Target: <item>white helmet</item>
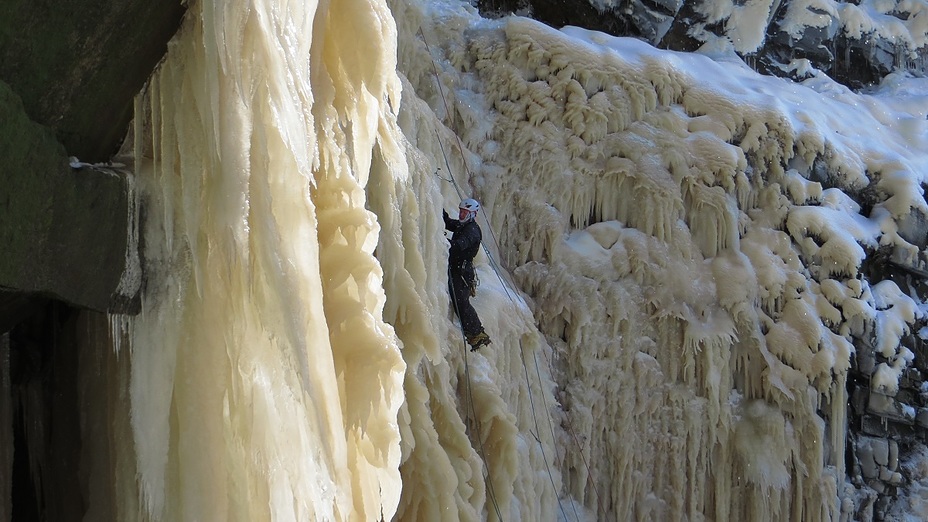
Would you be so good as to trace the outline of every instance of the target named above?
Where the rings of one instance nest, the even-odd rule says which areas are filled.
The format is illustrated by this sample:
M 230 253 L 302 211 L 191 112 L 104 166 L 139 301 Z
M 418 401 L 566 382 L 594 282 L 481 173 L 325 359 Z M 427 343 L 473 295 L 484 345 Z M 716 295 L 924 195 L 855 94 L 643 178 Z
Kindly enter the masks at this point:
M 468 198 L 460 202 L 459 208 L 462 209 L 467 210 L 471 212 L 477 212 L 480 208 L 480 204 L 476 200 Z
M 480 204 L 476 200 L 468 198 L 460 202 L 459 209 L 467 214 L 462 214 L 461 221 L 465 223 L 474 220 L 476 214 L 480 207 Z

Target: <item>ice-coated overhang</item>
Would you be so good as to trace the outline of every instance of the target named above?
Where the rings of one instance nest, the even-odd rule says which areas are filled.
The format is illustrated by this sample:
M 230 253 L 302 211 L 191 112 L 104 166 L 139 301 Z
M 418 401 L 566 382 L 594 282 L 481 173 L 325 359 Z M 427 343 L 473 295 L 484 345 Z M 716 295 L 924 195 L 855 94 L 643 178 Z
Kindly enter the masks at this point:
M 132 118 L 133 100 L 163 55 L 185 12 L 184 0 L 76 0 L 68 2 L 34 2 L 27 0 L 9 0 L 0 5 L 0 216 L 0 328 L 35 301 L 53 298 L 93 310 L 131 312 L 137 305 L 138 269 L 132 266 L 131 218 L 133 201 L 129 177 L 117 169 L 72 168 L 69 156 L 86 163 L 107 163 L 118 150 Z

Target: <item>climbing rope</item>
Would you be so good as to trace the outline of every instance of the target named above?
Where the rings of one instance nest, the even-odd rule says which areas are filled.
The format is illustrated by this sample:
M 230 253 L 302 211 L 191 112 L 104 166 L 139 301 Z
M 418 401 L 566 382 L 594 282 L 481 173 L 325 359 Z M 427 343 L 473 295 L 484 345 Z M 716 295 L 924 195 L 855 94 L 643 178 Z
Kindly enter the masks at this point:
M 467 348 L 468 344 L 463 327 L 463 323 L 457 301 L 454 297 L 450 283 L 451 279 L 451 271 L 450 264 L 448 270 L 449 290 L 451 293 L 452 301 L 456 314 L 459 319 L 462 328 L 460 328 L 463 341 L 463 356 L 465 372 L 466 388 L 470 408 L 469 417 L 472 419 L 476 433 L 476 438 L 480 447 L 479 452 L 483 460 L 486 471 L 484 475 L 484 479 L 487 486 L 487 492 L 494 507 L 498 520 L 503 520 L 496 496 L 492 480 L 489 473 L 489 466 L 485 451 L 483 439 L 480 428 L 480 423 L 476 416 L 476 412 L 472 390 L 472 382 L 469 372 L 469 366 L 467 358 Z
M 535 426 L 535 437 L 538 442 L 553 490 L 557 493 L 557 488 L 554 482 L 553 475 L 550 471 L 547 457 L 542 443 L 540 439 L 540 430 L 536 413 L 527 366 L 525 363 L 525 354 L 521 337 L 519 340 L 520 353 L 520 357 L 523 367 L 532 415 Z M 564 519 L 567 520 L 567 515 L 558 497 L 558 506 Z M 579 516 L 576 511 L 576 507 L 572 505 L 575 517 L 579 522 Z M 554 433 L 552 427 L 552 444 L 556 447 Z M 540 374 L 539 376 L 539 387 L 542 391 L 542 396 L 544 399 L 544 393 L 541 385 Z M 549 420 L 550 422 L 550 415 L 548 415 Z
M 531 410 L 536 432 L 533 434 L 538 442 L 548 476 L 557 500 L 558 506 L 565 521 L 567 519 L 567 515 L 557 491 L 558 491 L 553 477 L 545 450 L 539 436 L 540 432 L 533 396 L 532 388 L 525 359 L 525 351 L 522 344 L 522 340 L 519 338 L 520 354 L 520 358 L 523 366 L 527 389 L 530 401 Z M 464 199 L 465 195 L 457 183 L 452 172 L 449 160 L 437 130 L 436 131 L 437 140 L 448 172 L 449 178 L 445 178 L 437 173 L 442 169 L 436 170 L 435 175 L 445 182 L 451 182 L 459 198 Z M 432 59 L 432 54 L 431 49 L 420 27 L 419 34 L 429 54 L 432 64 L 433 72 L 439 92 L 441 98 L 447 114 L 450 116 L 451 112 L 444 94 L 434 59 Z M 519 308 L 508 288 L 509 285 L 504 282 L 502 277 L 500 268 L 486 246 L 482 245 L 485 253 L 510 302 L 518 309 Z M 476 416 L 474 406 L 467 360 L 466 349 L 467 345 L 462 323 L 461 330 L 464 340 L 464 348 L 465 376 L 468 382 L 467 383 L 468 392 L 472 414 Z M 470 179 L 470 175 L 464 155 L 464 148 L 459 136 L 455 134 L 462 157 L 462 166 Z M 488 229 L 490 233 L 497 251 L 501 251 L 498 240 L 488 219 L 484 217 Z M 537 359 L 534 358 L 536 366 L 536 373 L 538 376 L 538 383 L 545 404 L 546 412 L 548 407 L 546 399 L 544 397 L 543 386 L 537 364 Z M 560 455 L 557 453 L 555 436 L 552 422 L 549 413 L 547 417 L 552 437 L 552 442 L 555 448 L 557 458 L 560 459 Z M 481 446 L 481 453 L 486 463 L 486 458 L 483 452 L 483 443 L 482 438 L 479 433 L 479 422 L 477 426 L 478 430 L 477 436 Z M 492 492 L 492 482 L 487 476 L 487 482 L 490 486 L 489 490 L 495 506 L 496 505 L 495 496 Z M 576 507 L 572 503 L 572 506 L 575 518 L 579 521 L 579 515 L 576 511 Z M 587 465 L 588 476 L 592 484 L 592 476 Z M 455 301 L 455 310 L 459 318 L 461 317 Z M 500 515 L 498 506 L 496 506 L 498 517 L 502 520 Z M 597 500 L 599 503 L 599 496 L 597 491 Z M 582 457 L 582 449 L 579 448 Z M 449 278 L 450 276 L 450 266 L 449 268 Z M 585 458 L 583 463 L 586 465 Z M 601 503 L 599 508 L 602 510 Z
M 528 392 L 532 413 L 532 417 L 535 423 L 535 432 L 540 434 L 538 423 L 538 417 L 535 410 L 535 401 L 533 396 L 531 383 L 528 374 L 528 367 L 525 362 L 525 351 L 522 345 L 522 340 L 519 338 L 519 347 L 521 355 L 522 364 L 525 374 L 525 382 Z M 535 437 L 538 443 L 552 489 L 557 500 L 558 506 L 565 520 L 567 520 L 567 515 L 561 502 L 551 469 L 542 442 L 536 433 Z M 449 179 L 445 179 L 436 172 L 434 174 L 444 181 L 451 183 L 457 193 L 459 198 L 464 199 L 464 194 L 454 177 L 450 163 L 440 136 L 439 137 L 436 129 L 436 137 L 438 137 L 438 145 L 448 171 Z M 467 341 L 462 323 L 461 328 L 461 334 L 464 339 L 464 370 L 467 381 L 468 394 L 471 405 L 471 411 L 476 419 L 476 412 L 474 409 L 473 397 L 467 360 Z M 508 285 L 504 282 L 500 274 L 500 270 L 486 246 L 484 244 L 483 249 L 492 267 L 494 272 L 510 301 L 515 305 L 515 301 L 509 291 Z M 450 117 L 451 111 L 441 85 L 441 80 L 438 75 L 438 69 L 433 58 L 432 61 L 432 71 L 435 76 L 435 81 L 438 87 L 438 91 L 445 107 L 445 111 Z M 493 492 L 492 481 L 488 475 L 486 479 L 489 486 L 488 490 L 490 494 L 497 512 L 497 516 L 502 520 L 498 505 L 496 505 L 495 493 Z M 460 137 L 455 133 L 458 142 L 458 146 L 461 151 L 461 161 L 465 171 L 469 175 L 470 174 L 467 168 L 467 161 L 464 157 L 464 147 Z M 419 34 L 429 54 L 430 60 L 432 56 L 432 51 L 420 26 Z M 481 449 L 481 455 L 486 463 L 486 457 L 483 450 L 483 440 L 479 432 L 479 421 L 477 424 L 477 438 L 480 443 Z M 488 219 L 484 217 L 493 240 L 498 250 L 499 244 Z M 554 437 L 553 424 L 551 430 L 552 438 L 552 442 L 556 447 L 556 441 Z M 458 317 L 461 317 L 460 310 L 457 309 L 457 303 L 455 302 L 455 311 Z M 574 507 L 574 516 L 579 520 L 580 518 L 576 511 L 576 507 Z M 539 376 L 539 387 L 541 387 L 541 381 Z M 547 422 L 551 422 L 550 415 Z M 450 266 L 449 268 L 449 278 L 450 276 Z
M 590 467 L 583 454 L 582 446 L 569 420 L 565 419 L 566 427 L 578 449 L 578 453 L 584 466 L 587 471 L 587 476 L 595 494 L 598 508 L 605 518 L 607 513 L 602 505 L 601 497 L 592 476 Z M 538 382 L 541 383 L 541 377 L 537 358 L 533 352 L 533 358 L 535 365 Z M 555 438 L 553 424 L 550 415 L 548 417 L 549 426 L 553 439 Z M 549 367 L 549 371 L 553 376 L 553 367 L 545 355 Z M 557 444 L 555 444 L 556 457 L 560 461 L 560 456 L 557 450 Z M 542 394 L 542 398 L 546 401 L 544 394 Z M 547 410 L 547 402 L 545 406 Z

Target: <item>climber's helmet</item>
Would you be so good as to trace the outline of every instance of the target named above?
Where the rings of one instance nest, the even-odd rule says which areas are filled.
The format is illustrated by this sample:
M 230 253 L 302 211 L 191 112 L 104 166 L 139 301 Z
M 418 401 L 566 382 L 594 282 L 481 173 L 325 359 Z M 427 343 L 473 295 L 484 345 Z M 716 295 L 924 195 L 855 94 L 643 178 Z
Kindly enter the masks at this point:
M 460 202 L 459 209 L 459 221 L 464 222 L 468 222 L 474 219 L 478 210 L 480 209 L 480 204 L 476 200 L 468 198 Z

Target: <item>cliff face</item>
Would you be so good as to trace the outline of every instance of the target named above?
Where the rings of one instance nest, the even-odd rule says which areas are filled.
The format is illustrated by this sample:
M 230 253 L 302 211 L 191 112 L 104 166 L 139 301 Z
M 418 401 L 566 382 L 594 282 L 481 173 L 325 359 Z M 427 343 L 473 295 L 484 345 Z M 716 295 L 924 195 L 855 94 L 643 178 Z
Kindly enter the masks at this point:
M 8 330 L 20 306 L 10 301 L 47 296 L 92 309 L 130 311 L 140 283 L 130 223 L 134 194 L 119 165 L 107 164 L 119 149 L 133 111 L 133 99 L 166 49 L 166 43 L 176 29 L 184 10 L 180 1 L 158 3 L 87 0 L 56 6 L 20 1 L 4 2 L 0 10 L 0 154 L 4 183 L 0 190 L 0 241 L 6 253 L 0 267 L 0 287 L 4 288 L 0 303 Z
M 184 10 L 181 0 L 155 3 L 107 0 L 80 0 L 61 6 L 17 0 L 11 0 L 0 6 L 0 79 L 22 98 L 25 111 L 33 121 L 50 129 L 69 154 L 89 163 L 108 161 L 116 153 L 132 116 L 132 101 L 166 50 L 166 43 L 176 30 Z
M 132 115 L 134 98 L 166 50 L 166 44 L 178 26 L 185 9 L 180 0 L 166 2 L 82 0 L 60 4 L 13 0 L 0 4 L 0 179 L 0 247 L 4 251 L 0 265 L 0 430 L 0 520 L 80 520 L 86 503 L 79 479 L 80 417 L 75 378 L 78 358 L 107 350 L 108 341 L 88 338 L 86 326 L 98 321 L 106 328 L 105 318 L 83 310 L 137 312 L 141 277 L 135 219 L 137 195 L 127 173 L 131 168 L 112 161 L 122 142 Z M 83 332 L 80 336 L 74 326 L 84 320 Z
M 541 505 L 552 509 L 558 488 L 545 476 L 537 484 L 526 478 L 539 469 L 530 467 L 553 453 L 554 438 L 563 448 L 572 445 L 563 432 L 544 434 L 542 450 L 517 437 L 530 418 L 523 409 L 514 420 L 504 404 L 524 400 L 531 387 L 520 388 L 518 351 L 524 347 L 543 356 L 588 350 L 589 339 L 606 339 L 617 332 L 654 339 L 653 346 L 622 351 L 621 360 L 610 361 L 602 380 L 620 375 L 642 389 L 662 388 L 661 371 L 678 374 L 687 385 L 727 364 L 725 343 L 729 341 L 696 337 L 689 347 L 693 359 L 680 368 L 675 354 L 656 350 L 690 334 L 675 317 L 653 325 L 645 311 L 660 315 L 681 296 L 649 295 L 650 289 L 592 281 L 621 265 L 583 269 L 591 272 L 572 276 L 559 264 L 544 265 L 554 249 L 571 259 L 570 249 L 554 241 L 562 225 L 621 219 L 656 237 L 640 237 L 635 227 L 589 226 L 588 240 L 629 249 L 622 257 L 638 253 L 642 265 L 660 262 L 663 237 L 644 221 L 645 214 L 576 203 L 591 197 L 588 193 L 571 194 L 560 187 L 536 197 L 512 190 L 510 172 L 524 172 L 525 187 L 542 171 L 528 168 L 539 155 L 550 154 L 548 170 L 571 166 L 559 156 L 566 147 L 557 137 L 515 130 L 523 124 L 517 99 L 544 83 L 558 86 L 560 65 L 540 66 L 532 61 L 544 53 L 558 54 L 526 36 L 545 31 L 513 29 L 510 37 L 495 31 L 472 31 L 466 38 L 448 29 L 445 52 L 449 64 L 439 80 L 450 86 L 473 81 L 509 86 L 512 91 L 493 101 L 504 115 L 498 121 L 513 131 L 494 134 L 470 112 L 481 88 L 459 89 L 462 97 L 447 114 L 422 42 L 411 43 L 426 17 L 414 2 L 392 2 L 404 39 L 398 54 L 409 62 L 402 65 L 404 109 L 399 118 L 407 139 L 416 144 L 408 149 L 409 173 L 396 168 L 399 154 L 384 133 L 371 159 L 358 150 L 370 148 L 369 135 L 357 127 L 336 125 L 319 131 L 330 142 L 287 165 L 294 172 L 322 158 L 327 170 L 312 182 L 304 181 L 314 203 L 292 214 L 319 214 L 321 272 L 332 276 L 275 284 L 262 280 L 260 274 L 296 273 L 291 261 L 303 257 L 304 243 L 282 244 L 296 254 L 276 257 L 280 250 L 249 242 L 249 226 L 236 230 L 238 235 L 226 238 L 224 226 L 253 225 L 260 205 L 286 200 L 294 180 L 279 180 L 267 186 L 245 183 L 250 191 L 242 206 L 222 206 L 241 179 L 203 189 L 204 209 L 212 204 L 234 214 L 226 223 L 199 222 L 198 163 L 215 149 L 226 150 L 222 158 L 211 158 L 214 176 L 229 172 L 223 161 L 241 160 L 233 140 L 194 151 L 191 139 L 176 131 L 204 127 L 217 136 L 229 129 L 252 129 L 241 123 L 259 113 L 255 129 L 273 120 L 275 112 L 264 107 L 225 111 L 214 122 L 199 120 L 195 115 L 211 113 L 204 100 L 219 92 L 200 84 L 200 89 L 159 92 L 161 82 L 136 106 L 137 114 L 152 119 L 129 134 L 146 142 L 121 144 L 133 115 L 132 101 L 165 51 L 185 9 L 182 2 L 70 1 L 66 7 L 35 6 L 22 0 L 0 6 L 0 159 L 5 183 L 0 186 L 0 244 L 7 250 L 0 262 L 0 520 L 124 520 L 162 508 L 169 516 L 194 504 L 170 501 L 184 496 L 181 466 L 204 463 L 196 476 L 210 483 L 211 464 L 218 462 L 234 471 L 218 446 L 185 441 L 177 422 L 198 426 L 232 454 L 253 426 L 292 427 L 284 417 L 272 422 L 275 404 L 292 404 L 291 417 L 328 418 L 333 433 L 341 428 L 334 410 L 314 412 L 302 402 L 299 386 L 281 398 L 274 389 L 265 396 L 248 387 L 284 373 L 288 383 L 318 383 L 320 398 L 338 388 L 344 403 L 354 405 L 346 423 L 354 430 L 348 444 L 336 443 L 330 453 L 353 463 L 362 461 L 371 469 L 352 477 L 346 471 L 333 472 L 335 489 L 319 486 L 330 504 L 325 509 L 375 513 L 386 491 L 400 514 L 437 513 L 440 507 L 476 515 L 488 504 L 485 488 L 494 479 L 513 485 L 500 490 L 504 506 L 527 513 Z M 918 2 L 892 3 L 882 11 L 848 2 L 810 8 L 808 2 L 751 2 L 751 8 L 764 11 L 762 16 L 748 16 L 747 5 L 732 4 L 717 12 L 709 2 L 640 2 L 575 4 L 548 0 L 479 3 L 485 14 L 518 11 L 558 27 L 569 24 L 635 37 L 669 50 L 691 51 L 703 47 L 738 54 L 758 71 L 800 80 L 816 69 L 855 89 L 871 87 L 895 68 L 923 72 L 924 47 L 918 33 Z M 521 324 L 495 366 L 516 368 L 516 378 L 500 385 L 490 364 L 473 368 L 497 414 L 485 420 L 493 429 L 492 464 L 475 450 L 479 426 L 461 432 L 441 431 L 448 426 L 463 426 L 456 402 L 464 399 L 460 359 L 447 353 L 447 346 L 460 340 L 448 333 L 446 321 L 435 319 L 445 300 L 439 254 L 420 244 L 441 244 L 436 223 L 420 215 L 437 215 L 439 207 L 457 196 L 420 188 L 430 183 L 443 151 L 438 137 L 464 147 L 453 138 L 452 129 L 474 150 L 452 159 L 453 170 L 467 170 L 467 162 L 482 163 L 486 171 L 466 180 L 482 191 L 494 223 L 502 223 L 506 246 L 500 254 L 521 267 L 514 277 L 540 303 L 535 314 L 544 327 Z M 823 444 L 820 440 L 800 456 L 810 466 L 827 458 L 830 468 L 846 470 L 862 501 L 851 508 L 831 505 L 832 511 L 881 518 L 908 484 L 903 463 L 914 453 L 923 451 L 928 426 L 928 395 L 922 374 L 928 371 L 928 352 L 918 335 L 904 334 L 901 344 L 915 355 L 894 392 L 873 392 L 872 380 L 878 366 L 901 359 L 875 353 L 875 334 L 857 338 L 846 385 L 828 391 L 834 399 L 822 404 L 830 435 L 842 434 L 845 391 L 849 401 L 847 452 L 840 437 Z M 573 411 L 562 414 L 565 422 L 574 421 L 589 439 L 606 448 L 611 444 L 628 470 L 665 462 L 673 484 L 672 453 L 652 449 L 634 452 L 620 444 L 613 435 L 629 429 L 628 438 L 662 429 L 666 440 L 685 447 L 689 435 L 680 428 L 682 419 L 669 419 L 664 427 L 647 426 L 647 416 L 657 417 L 663 400 L 680 411 L 701 411 L 703 397 L 695 398 L 688 387 L 637 397 L 637 386 L 613 390 L 623 400 L 641 400 L 636 418 L 620 418 L 633 412 L 615 401 L 615 429 L 601 430 L 602 411 L 584 405 L 600 404 L 596 385 L 579 379 L 588 368 L 603 361 L 558 362 L 560 399 L 573 400 Z M 647 113 L 643 128 L 677 121 L 678 115 L 653 93 L 647 108 L 633 106 L 619 90 L 585 92 L 586 86 L 569 84 L 578 112 L 561 117 L 577 126 L 570 160 L 594 162 L 602 156 L 582 140 L 599 140 L 595 112 L 612 106 L 608 133 Z M 367 406 L 380 400 L 395 408 L 396 389 L 381 397 L 376 386 L 386 375 L 397 380 L 400 366 L 393 353 L 380 354 L 377 349 L 393 337 L 379 321 L 377 306 L 383 306 L 379 277 L 383 276 L 387 320 L 403 344 L 403 357 L 410 368 L 403 391 L 411 399 L 401 410 L 403 481 L 435 495 L 391 490 L 397 459 L 389 421 L 377 425 L 383 430 L 366 430 Z M 139 313 L 142 286 L 137 242 L 165 241 L 164 265 L 144 267 L 164 288 L 147 288 L 149 297 L 164 289 L 164 300 L 150 303 L 145 318 L 126 329 L 125 316 L 108 320 L 102 312 Z M 925 273 L 872 251 L 860 271 L 874 287 L 879 281 L 893 281 L 923 297 Z M 364 88 L 346 94 L 315 77 L 317 88 L 300 101 L 315 97 L 340 109 L 315 117 L 330 124 L 368 114 L 345 101 L 367 100 Z M 594 511 L 599 498 L 595 480 L 584 477 L 584 454 L 568 454 L 568 493 Z M 722 406 L 723 421 L 699 436 L 714 437 L 735 425 L 738 412 L 755 421 L 760 428 L 768 410 L 761 402 L 751 402 L 743 411 Z M 228 406 L 227 387 L 234 390 L 231 402 L 251 407 L 246 413 L 233 415 L 228 437 L 217 435 L 219 429 L 202 415 Z M 266 300 L 267 307 L 248 311 L 249 322 L 229 328 L 245 332 L 248 350 L 226 353 L 229 340 L 221 333 L 243 315 L 242 305 Z M 160 207 L 135 209 L 137 190 L 125 173 L 157 171 L 164 186 L 147 185 L 149 203 Z M 185 74 L 198 79 L 193 63 L 203 59 L 197 46 L 186 50 L 191 58 L 174 62 L 159 79 L 167 87 Z M 306 288 L 326 297 L 306 317 L 279 325 L 276 318 L 292 311 L 294 303 L 316 299 L 286 288 Z M 636 277 L 647 279 L 655 290 L 670 276 L 703 269 L 681 262 L 668 269 L 637 269 Z M 294 136 L 271 137 L 275 152 L 242 167 L 258 170 L 288 157 L 296 147 L 280 145 Z M 331 63 L 331 77 L 346 84 L 375 77 L 382 72 Z M 716 255 L 718 249 L 705 237 L 738 236 L 732 221 L 725 227 L 709 227 L 692 241 L 701 249 Z M 534 94 L 547 109 L 527 108 L 542 123 L 566 93 L 556 89 Z M 924 227 L 916 212 L 899 229 L 905 240 L 924 249 Z M 178 286 L 166 267 L 184 265 L 200 254 L 200 273 Z M 568 282 L 610 291 L 588 302 L 563 294 Z M 270 340 L 283 353 L 281 360 L 315 354 L 292 367 L 252 348 Z M 834 174 L 823 166 L 826 155 L 802 169 L 802 177 L 824 183 Z M 603 493 L 614 510 L 639 505 L 620 487 Z M 281 463 L 288 454 L 271 433 L 258 432 L 248 444 L 267 444 L 268 454 L 279 451 Z M 738 350 L 752 349 L 758 320 L 740 325 Z M 514 168 L 490 162 L 501 142 L 511 155 L 525 154 Z M 161 382 L 142 382 L 153 374 L 158 379 L 178 379 L 173 392 L 153 398 L 152 389 Z M 133 334 L 151 341 L 145 353 L 118 352 Z M 341 51 L 315 58 L 332 60 L 355 49 L 350 38 L 328 35 Z M 247 299 L 231 302 L 223 292 L 214 292 L 232 279 L 235 288 L 251 291 Z M 133 234 L 140 229 L 132 220 L 138 210 L 149 223 L 165 224 L 157 233 Z M 484 300 L 484 309 L 497 311 L 490 323 L 502 329 L 510 309 Z M 608 308 L 623 299 L 653 300 L 636 312 Z M 488 292 L 503 295 L 508 290 L 495 286 L 493 272 L 481 264 L 485 281 L 482 300 Z M 462 475 L 456 489 L 433 479 L 446 474 L 446 464 Z M 166 121 L 181 122 L 169 140 L 150 132 Z M 725 376 L 724 390 L 742 389 L 753 377 Z M 691 443 L 700 473 L 710 468 L 708 454 Z M 183 163 L 183 188 L 174 184 L 169 160 Z M 257 463 L 242 459 L 250 481 L 264 477 Z M 336 374 L 309 378 L 322 357 Z M 758 172 L 769 160 L 756 149 L 747 158 Z M 358 142 L 340 151 L 341 132 L 357 132 Z M 725 463 L 747 458 L 734 449 L 718 450 Z M 560 208 L 578 205 L 577 212 L 557 216 L 548 203 L 557 199 Z M 343 27 L 351 27 L 352 11 L 330 13 Z M 341 263 L 346 244 L 362 253 L 350 264 Z M 328 455 L 311 464 L 307 477 L 326 470 Z M 520 77 L 529 63 L 552 76 Z M 719 126 L 703 117 L 691 127 L 715 132 Z M 257 151 L 269 135 L 255 131 L 248 141 Z M 395 256 L 382 274 L 371 256 Z M 636 169 L 620 163 L 609 174 L 617 179 Z M 287 68 L 301 61 L 280 65 L 269 44 L 265 63 Z M 322 337 L 299 329 L 314 321 L 319 330 L 332 329 Z M 842 495 L 840 478 L 816 477 Z M 818 414 L 804 420 L 807 433 L 820 429 Z M 246 482 L 216 485 L 216 490 L 227 495 Z M 237 271 L 252 262 L 258 284 Z M 347 349 L 326 354 L 323 337 Z M 382 241 L 372 255 L 372 238 L 380 232 L 395 241 Z M 614 463 L 603 461 L 593 465 L 605 477 Z M 651 486 L 645 473 L 635 477 L 643 493 Z M 594 310 L 602 316 L 581 325 L 577 319 Z M 273 316 L 272 335 L 255 326 Z M 525 211 L 524 216 L 545 216 L 547 221 L 522 219 L 509 209 Z M 499 68 L 492 62 L 507 53 L 513 63 Z M 526 142 L 555 143 L 527 153 Z M 200 92 L 203 97 L 192 104 L 180 93 Z M 383 446 L 364 438 L 378 432 L 387 441 Z M 537 506 L 519 501 L 540 490 Z M 225 258 L 210 257 L 216 244 L 227 250 Z M 649 91 L 645 81 L 627 88 L 628 92 Z M 267 222 L 273 225 L 278 209 L 264 209 Z M 576 179 L 576 188 L 607 182 Z M 225 97 L 239 85 L 226 77 Z M 170 393 L 191 401 L 179 409 Z M 711 299 L 709 293 L 689 297 L 693 303 Z M 546 375 L 537 390 L 555 388 Z M 343 492 L 355 488 L 358 507 Z M 256 397 L 265 399 L 266 409 L 252 407 Z M 359 61 L 376 53 L 360 52 L 350 57 Z M 243 367 L 271 369 L 267 373 L 242 371 Z M 126 485 L 144 481 L 141 494 Z M 183 307 L 195 310 L 195 320 L 183 315 Z M 262 91 L 253 106 L 273 96 Z M 296 105 L 278 114 L 301 114 Z M 375 362 L 393 365 L 379 374 Z M 718 142 L 719 158 L 731 151 Z M 776 150 L 785 157 L 792 153 L 788 146 Z M 703 509 L 698 500 L 690 500 L 691 509 Z M 157 437 L 145 427 L 158 423 Z M 792 139 L 785 131 L 777 147 Z M 707 203 L 719 187 L 705 191 Z M 816 383 L 831 382 L 825 371 Z M 167 448 L 179 442 L 184 453 Z M 195 242 L 199 236 L 222 240 Z M 155 463 L 140 471 L 138 462 Z M 290 432 L 293 441 L 307 434 Z M 208 280 L 206 293 L 197 283 Z M 164 149 L 152 150 L 154 145 L 168 143 Z M 481 465 L 492 470 L 481 477 Z M 170 199 L 184 191 L 186 199 Z M 641 191 L 642 199 L 657 192 Z M 603 83 L 619 84 L 615 76 Z M 272 498 L 271 488 L 260 492 Z
M 853 89 L 871 87 L 894 70 L 906 70 L 918 74 L 925 73 L 928 55 L 923 19 L 927 10 L 924 2 L 897 2 L 839 1 L 813 2 L 798 0 L 763 0 L 755 2 L 718 2 L 714 0 L 617 0 L 583 0 L 579 2 L 560 0 L 478 0 L 478 6 L 488 16 L 516 12 L 557 27 L 572 25 L 605 32 L 612 35 L 638 37 L 659 48 L 690 52 L 705 46 L 712 48 L 728 48 L 764 74 L 803 79 L 811 66 Z

